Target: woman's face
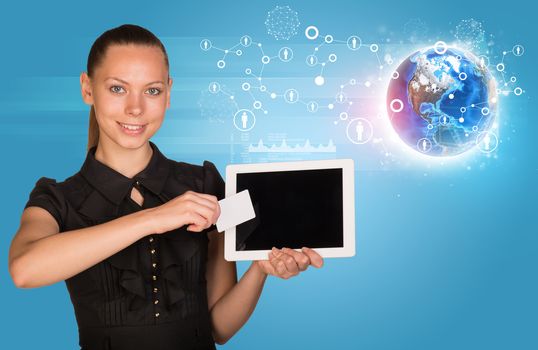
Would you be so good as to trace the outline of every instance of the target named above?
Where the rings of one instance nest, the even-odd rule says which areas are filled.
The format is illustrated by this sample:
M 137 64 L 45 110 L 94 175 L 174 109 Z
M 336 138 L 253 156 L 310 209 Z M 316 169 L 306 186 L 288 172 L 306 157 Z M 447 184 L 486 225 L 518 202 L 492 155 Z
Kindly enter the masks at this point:
M 137 45 L 111 45 L 107 50 L 103 59 L 94 72 L 91 80 L 84 71 L 81 75 L 81 82 L 83 98 L 86 103 L 94 106 L 100 133 L 99 138 L 101 142 L 113 142 L 125 148 L 138 148 L 144 145 L 156 132 L 160 127 L 164 119 L 165 111 L 169 106 L 172 80 L 168 78 L 168 71 L 162 51 L 157 47 Z

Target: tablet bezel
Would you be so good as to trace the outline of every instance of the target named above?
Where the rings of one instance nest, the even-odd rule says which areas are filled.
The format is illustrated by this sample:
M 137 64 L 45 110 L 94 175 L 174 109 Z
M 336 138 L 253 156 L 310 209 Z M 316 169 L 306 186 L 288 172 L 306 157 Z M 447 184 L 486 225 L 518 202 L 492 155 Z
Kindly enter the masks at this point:
M 332 247 L 328 248 L 315 248 L 315 251 L 323 257 L 351 257 L 355 255 L 355 216 L 354 163 L 353 159 L 332 159 L 330 160 L 316 160 L 281 162 L 258 163 L 242 164 L 231 164 L 226 166 L 226 188 L 225 193 L 226 197 L 230 196 L 236 193 L 237 185 L 237 174 L 297 170 L 342 169 L 343 211 L 343 247 L 336 248 Z M 236 251 L 236 229 L 235 226 L 225 231 L 225 260 L 230 261 L 257 260 L 264 260 L 268 259 L 269 250 Z

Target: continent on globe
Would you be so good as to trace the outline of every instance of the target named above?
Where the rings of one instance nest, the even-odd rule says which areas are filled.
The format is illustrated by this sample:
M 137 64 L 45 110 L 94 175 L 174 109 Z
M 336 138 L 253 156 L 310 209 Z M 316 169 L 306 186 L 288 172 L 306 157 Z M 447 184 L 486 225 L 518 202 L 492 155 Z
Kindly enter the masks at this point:
M 401 63 L 394 74 L 387 91 L 387 100 L 388 112 L 392 126 L 401 139 L 416 151 L 433 156 L 455 156 L 471 149 L 481 142 L 490 131 L 496 116 L 497 104 L 496 82 L 487 68 L 483 66 L 477 57 L 470 52 L 454 47 L 447 47 L 445 51 L 430 47 L 413 53 Z

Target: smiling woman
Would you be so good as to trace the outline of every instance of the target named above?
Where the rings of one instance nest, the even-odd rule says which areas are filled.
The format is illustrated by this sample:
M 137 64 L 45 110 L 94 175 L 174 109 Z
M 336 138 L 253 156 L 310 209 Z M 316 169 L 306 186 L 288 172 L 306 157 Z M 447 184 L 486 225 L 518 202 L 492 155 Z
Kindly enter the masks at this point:
M 156 44 L 151 35 L 144 37 L 144 41 L 136 43 L 127 43 L 107 38 L 105 34 L 97 39 L 89 54 L 87 68 L 87 73 L 83 72 L 80 77 L 83 98 L 86 103 L 91 105 L 88 150 L 100 141 L 109 144 L 115 139 L 120 146 L 126 148 L 138 148 L 159 129 L 163 121 L 165 112 L 170 103 L 170 92 L 172 85 L 172 80 L 169 76 L 169 65 L 165 47 L 161 44 Z M 117 134 L 122 134 L 135 137 L 126 137 L 122 138 Z M 106 65 L 102 65 L 100 61 L 106 61 Z
M 224 197 L 224 181 L 213 163 L 206 161 L 201 166 L 167 159 L 150 139 L 160 127 L 170 103 L 171 79 L 166 51 L 159 39 L 146 29 L 135 25 L 123 25 L 103 33 L 90 49 L 87 70 L 80 75 L 82 98 L 91 106 L 87 156 L 79 172 L 61 182 L 45 177 L 40 178 L 31 192 L 9 252 L 9 271 L 16 285 L 21 288 L 38 287 L 65 280 L 72 301 L 79 330 L 79 344 L 83 350 L 112 349 L 116 350 L 159 349 L 215 349 L 215 342 L 223 344 L 241 328 L 254 310 L 267 276 L 271 274 L 286 279 L 307 269 L 308 265 L 320 267 L 324 260 L 308 247 L 301 252 L 289 249 L 274 250 L 267 260 L 254 261 L 238 283 L 235 263 L 225 261 L 223 236 L 214 227 L 220 212 L 218 201 Z

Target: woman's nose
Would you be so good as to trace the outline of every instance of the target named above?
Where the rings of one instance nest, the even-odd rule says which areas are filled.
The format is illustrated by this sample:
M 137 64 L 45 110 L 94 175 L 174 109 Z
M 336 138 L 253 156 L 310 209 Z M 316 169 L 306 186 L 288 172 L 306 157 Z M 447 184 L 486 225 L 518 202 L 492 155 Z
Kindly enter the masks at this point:
M 129 94 L 127 101 L 126 109 L 126 113 L 130 115 L 136 116 L 142 114 L 143 110 L 143 98 L 136 93 L 131 93 L 133 94 Z

